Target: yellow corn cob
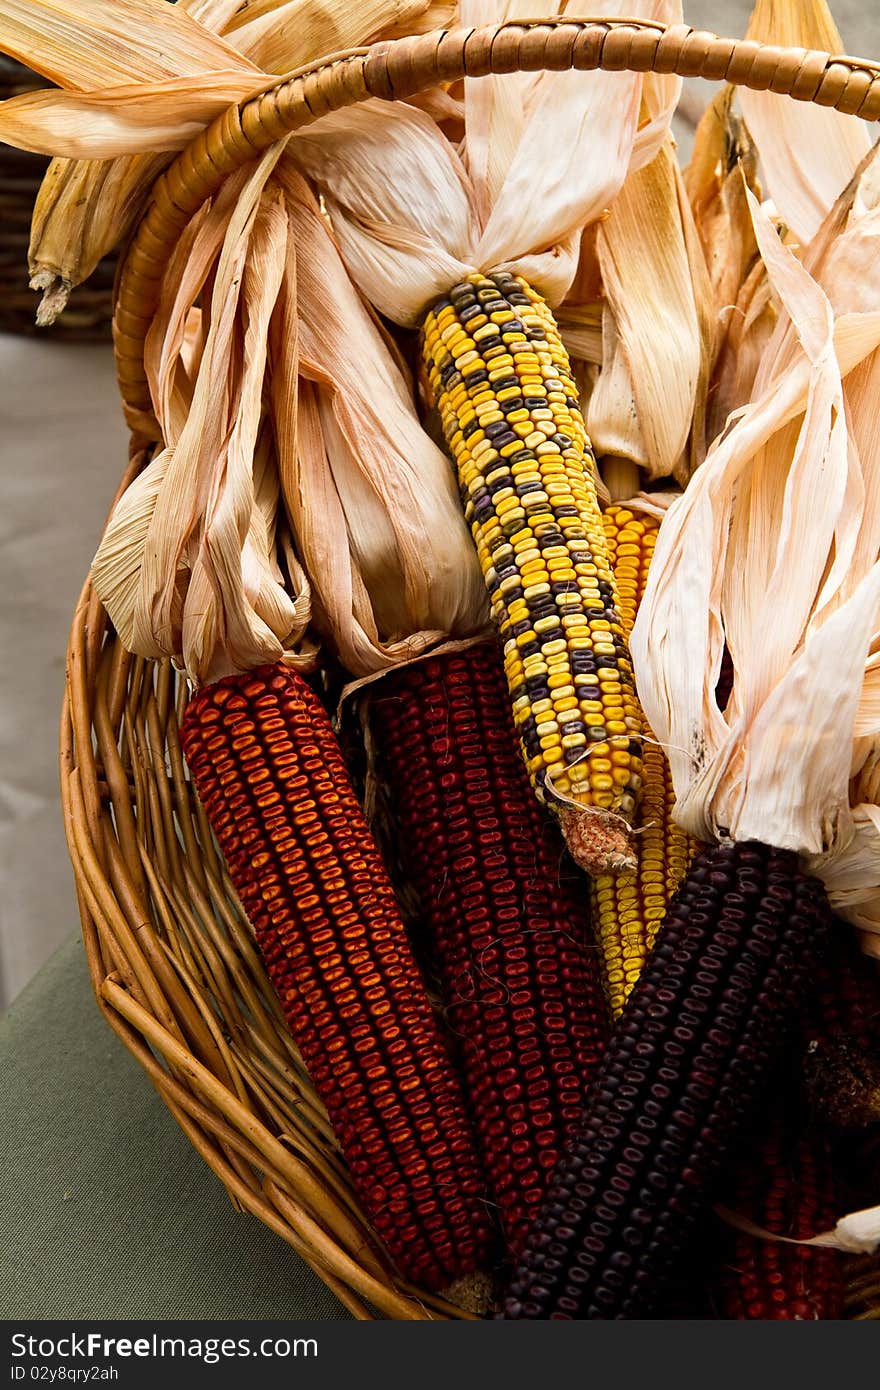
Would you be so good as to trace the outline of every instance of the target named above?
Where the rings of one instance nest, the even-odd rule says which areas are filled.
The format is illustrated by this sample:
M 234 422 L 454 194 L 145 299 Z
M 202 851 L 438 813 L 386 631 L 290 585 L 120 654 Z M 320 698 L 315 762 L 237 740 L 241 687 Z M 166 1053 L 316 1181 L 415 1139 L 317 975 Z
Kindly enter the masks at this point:
M 458 473 L 462 496 L 504 647 L 505 669 L 522 750 L 535 792 L 558 812 L 573 857 L 589 872 L 621 872 L 635 866 L 628 833 L 641 783 L 642 723 L 593 476 L 593 459 L 569 362 L 554 317 L 544 300 L 522 279 L 500 271 L 491 276 L 471 275 L 428 313 L 423 326 L 423 349 L 427 376 Z
M 642 773 L 643 781 L 639 816 L 640 830 L 635 846 L 636 870 L 620 876 L 604 875 L 594 879 L 592 887 L 592 917 L 610 1009 L 615 1018 L 621 1013 L 631 990 L 637 980 L 674 892 L 686 875 L 698 844 L 671 820 L 675 799 L 668 761 L 646 726 Z M 617 580 L 622 625 L 628 639 L 647 578 L 659 524 L 654 518 L 614 505 L 602 514 L 607 544 Z

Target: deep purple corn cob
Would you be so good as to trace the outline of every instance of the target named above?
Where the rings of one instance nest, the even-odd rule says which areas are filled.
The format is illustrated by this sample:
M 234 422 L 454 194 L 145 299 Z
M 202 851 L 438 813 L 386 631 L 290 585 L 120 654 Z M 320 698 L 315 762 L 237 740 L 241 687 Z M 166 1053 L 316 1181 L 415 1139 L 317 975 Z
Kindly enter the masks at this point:
M 796 855 L 754 843 L 725 843 L 701 854 L 673 901 L 647 964 L 614 1031 L 593 1089 L 585 1124 L 566 1149 L 507 1292 L 503 1315 L 508 1318 L 639 1318 L 649 1314 L 714 1189 L 728 1149 L 745 1124 L 784 1039 L 809 999 L 830 916 L 822 884 L 800 873 Z
M 401 921 L 389 880 L 353 790 L 325 709 L 299 675 L 279 664 L 203 687 L 190 701 L 181 730 L 181 741 L 190 769 L 304 1061 L 329 1114 L 364 1208 L 403 1272 L 428 1287 L 441 1288 L 485 1263 L 493 1237 L 485 1203 L 485 1186 L 461 1092 Z
M 461 652 L 428 659 L 390 673 L 375 688 L 370 723 L 391 793 L 409 884 L 416 889 L 436 964 L 448 1020 L 459 1047 L 465 1092 L 509 1252 L 516 1254 L 539 1207 L 564 1141 L 581 1123 L 588 1084 L 595 1074 L 607 1034 L 607 1014 L 595 950 L 590 941 L 587 884 L 567 858 L 559 830 L 534 797 L 518 748 L 504 677 L 493 645 L 481 644 Z
M 719 1190 L 719 1200 L 737 1214 L 774 1235 L 800 1241 L 832 1228 L 841 1211 L 829 1138 L 811 1127 L 799 1103 L 791 1098 L 791 1085 L 797 1085 L 786 1071 L 784 1093 L 775 1087 L 769 1104 L 763 1108 L 757 1132 L 737 1159 L 730 1183 Z M 834 1320 L 844 1318 L 845 1266 L 840 1252 L 826 1248 L 773 1241 L 734 1228 L 724 1233 L 722 1257 L 711 1282 L 718 1317 L 741 1320 Z

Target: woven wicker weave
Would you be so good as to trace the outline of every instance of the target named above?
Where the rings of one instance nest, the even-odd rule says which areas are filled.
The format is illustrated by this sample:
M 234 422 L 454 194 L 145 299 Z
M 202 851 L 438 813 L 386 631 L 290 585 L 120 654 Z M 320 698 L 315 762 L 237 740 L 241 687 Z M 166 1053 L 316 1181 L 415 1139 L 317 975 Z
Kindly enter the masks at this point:
M 67 829 L 91 974 L 99 1005 L 122 1041 L 145 1067 L 175 1118 L 242 1208 L 253 1213 L 296 1248 L 358 1318 L 426 1319 L 464 1314 L 401 1282 L 374 1241 L 354 1198 L 320 1104 L 309 1084 L 183 766 L 177 730 L 187 690 L 169 666 L 128 656 L 87 584 L 73 620 L 61 738 L 62 785 Z M 161 272 L 183 227 L 228 174 L 277 139 L 329 111 L 370 97 L 397 98 L 459 76 L 544 68 L 652 70 L 722 79 L 880 120 L 880 66 L 853 59 L 768 47 L 655 24 L 565 20 L 436 33 L 333 56 L 229 111 L 178 158 L 156 185 L 151 206 L 127 254 L 119 284 L 115 328 L 120 385 L 135 447 L 158 436 L 143 369 L 143 344 L 157 300 Z M 880 1289 L 875 1278 L 863 1277 L 852 1303 L 856 1316 L 880 1316 Z
M 49 160 L 43 156 L 19 150 L 0 142 L 0 332 L 37 333 L 35 318 L 39 297 L 29 286 L 28 255 L 31 217 L 36 197 Z M 91 341 L 109 340 L 113 306 L 113 285 L 117 257 L 111 256 L 103 260 L 88 281 L 77 289 L 70 304 L 50 331 L 53 337 Z M 0 55 L 0 101 L 47 85 L 43 79 L 19 63 Z

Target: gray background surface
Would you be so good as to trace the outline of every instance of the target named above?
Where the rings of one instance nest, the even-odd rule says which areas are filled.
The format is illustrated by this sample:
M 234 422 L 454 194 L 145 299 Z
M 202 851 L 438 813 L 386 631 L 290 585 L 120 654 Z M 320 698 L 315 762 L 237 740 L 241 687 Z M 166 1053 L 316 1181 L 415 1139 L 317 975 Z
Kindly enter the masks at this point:
M 77 916 L 61 822 L 56 765 L 57 730 L 68 622 L 127 452 L 109 350 L 0 337 L 0 652 L 0 952 L 0 1003 L 13 998 L 59 943 L 76 928 Z M 834 0 L 833 9 L 849 50 L 867 57 L 880 57 L 880 3 L 876 0 Z M 691 24 L 725 34 L 742 35 L 751 9 L 750 0 L 685 0 L 686 18 Z M 695 84 L 693 100 L 703 99 L 704 84 Z M 687 128 L 678 128 L 683 146 L 687 143 Z

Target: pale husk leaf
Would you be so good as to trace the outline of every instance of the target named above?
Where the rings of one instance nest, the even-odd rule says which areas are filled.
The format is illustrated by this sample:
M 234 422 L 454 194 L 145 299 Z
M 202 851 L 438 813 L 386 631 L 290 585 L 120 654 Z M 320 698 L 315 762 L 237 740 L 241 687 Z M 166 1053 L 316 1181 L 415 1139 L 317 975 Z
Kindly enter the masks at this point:
M 574 72 L 545 72 L 534 75 L 528 87 L 520 88 L 522 109 L 512 155 L 502 167 L 503 181 L 497 185 L 474 257 L 477 267 L 501 266 L 512 270 L 526 256 L 533 262 L 528 277 L 555 302 L 560 301 L 573 278 L 579 243 L 568 250 L 565 272 L 552 262 L 543 271 L 537 253 L 567 244 L 573 233 L 599 216 L 616 195 L 628 171 L 651 162 L 663 141 L 680 89 L 680 79 L 596 71 L 588 75 Z M 615 0 L 603 0 L 591 7 L 595 17 L 657 19 L 667 23 L 682 22 L 680 0 L 631 0 L 623 6 Z M 472 120 L 468 115 L 467 146 L 480 135 L 492 142 L 493 131 L 484 132 L 483 118 Z M 577 14 L 578 4 L 543 5 L 540 12 Z M 644 92 L 649 118 L 639 127 Z
M 783 221 L 805 245 L 818 232 L 821 222 L 862 161 L 871 144 L 866 126 L 858 119 L 818 105 L 770 92 L 741 91 L 740 102 L 746 123 L 759 152 L 768 191 Z M 758 0 L 752 13 L 747 37 L 759 42 L 842 53 L 843 44 L 825 0 Z
M 748 401 L 758 359 L 776 319 L 773 311 L 765 319 L 749 317 L 755 293 L 767 291 L 767 281 L 759 257 L 745 192 L 746 187 L 759 196 L 756 172 L 756 154 L 744 125 L 732 108 L 734 89 L 728 85 L 722 88 L 703 114 L 696 129 L 693 152 L 683 179 L 691 216 L 682 215 L 688 240 L 700 242 L 705 275 L 699 292 L 695 278 L 695 297 L 700 314 L 703 344 L 703 377 L 698 393 L 691 447 L 692 467 L 703 459 L 706 447 L 721 430 L 731 410 Z M 755 281 L 745 286 L 756 263 L 761 268 L 760 286 Z M 699 262 L 694 249 L 691 255 L 692 272 Z
M 754 383 L 764 352 L 775 330 L 778 317 L 777 306 L 763 262 L 759 258 L 741 286 L 732 310 L 723 317 L 721 339 L 716 360 L 712 393 L 710 397 L 706 428 L 707 439 L 711 441 L 720 434 L 731 414 L 752 399 Z
M 607 303 L 603 308 L 601 324 L 601 369 L 593 382 L 588 397 L 582 399 L 587 428 L 594 450 L 599 457 L 609 456 L 632 461 L 641 469 L 648 470 L 649 462 L 645 440 L 641 427 L 631 372 L 613 311 Z
M 0 103 L 0 140 L 26 150 L 50 156 L 61 155 L 75 159 L 104 159 L 140 154 L 145 150 L 171 151 L 183 148 L 209 123 L 231 105 L 261 89 L 267 81 L 264 75 L 228 70 L 152 82 L 148 89 L 140 82 L 83 94 L 60 91 L 35 91 Z
M 199 271 L 217 245 L 218 228 L 209 210 L 190 231 L 195 270 L 179 295 L 168 292 L 165 310 L 177 330 L 161 368 L 172 378 L 178 356 L 194 378 L 175 390 L 156 388 L 173 446 L 162 451 L 120 499 L 93 564 L 93 583 L 127 645 L 138 654 L 172 656 L 198 684 L 277 659 L 297 659 L 288 651 L 301 637 L 308 619 L 308 593 L 295 600 L 286 592 L 274 555 L 274 529 L 278 495 L 277 472 L 269 463 L 272 442 L 263 422 L 263 398 L 269 321 L 281 289 L 287 254 L 287 211 L 280 189 L 267 184 L 281 148 L 275 148 L 252 170 L 243 172 L 236 197 L 228 196 L 228 213 L 210 299 L 210 321 L 197 363 L 193 361 L 190 315 L 181 309 L 180 299 L 198 293 Z M 174 276 L 190 263 L 177 261 L 169 267 Z
M 364 293 L 384 313 L 404 324 L 415 324 L 427 306 L 468 273 L 504 268 L 523 275 L 556 305 L 562 300 L 576 273 L 583 226 L 600 215 L 621 186 L 629 169 L 651 161 L 663 142 L 680 87 L 678 78 L 600 73 L 537 73 L 514 81 L 512 92 L 500 98 L 501 82 L 480 78 L 467 85 L 465 142 L 461 157 L 426 113 L 407 105 L 369 102 L 325 119 L 298 135 L 295 156 L 324 194 L 350 271 Z M 673 21 L 681 15 L 679 0 L 639 0 L 624 7 L 628 13 Z M 481 20 L 504 18 L 508 0 L 475 0 L 473 15 Z M 620 4 L 600 4 L 601 15 L 621 15 Z M 556 14 L 554 0 L 544 0 L 543 13 Z M 484 95 L 476 95 L 478 84 L 489 81 Z
M 166 156 L 137 154 L 110 161 L 53 159 L 40 186 L 32 218 L 29 263 L 32 288 L 44 290 L 44 300 L 37 313 L 37 323 L 44 327 L 60 314 L 73 287 L 89 277 L 101 259 L 127 235 L 151 187 L 166 163 Z M 49 313 L 41 312 L 47 303 L 52 307 Z
M 45 291 L 37 322 L 48 325 L 63 310 L 72 287 L 87 279 L 103 256 L 127 234 L 152 184 L 170 158 L 170 153 L 140 153 L 110 161 L 54 159 L 41 186 L 33 216 L 29 261 L 33 287 Z M 382 36 L 390 27 L 415 26 L 429 17 L 427 0 L 375 0 L 353 7 L 344 0 L 268 0 L 256 10 L 244 0 L 178 0 L 178 9 L 187 11 L 196 22 L 218 33 L 230 32 L 230 45 L 266 72 L 283 73 L 315 59 L 331 47 L 355 46 Z
M 344 665 L 356 676 L 368 674 L 451 636 L 463 637 L 483 628 L 488 620 L 487 597 L 447 460 L 419 426 L 405 380 L 371 316 L 353 288 L 313 196 L 287 160 L 279 172 L 285 181 L 293 242 L 297 247 L 296 282 L 299 362 L 294 363 L 281 340 L 273 351 L 275 399 L 298 397 L 296 431 L 289 425 L 278 433 L 278 453 L 283 492 L 301 558 L 312 583 L 318 624 L 330 635 Z
M 322 56 L 366 44 L 395 31 L 414 33 L 432 27 L 431 20 L 442 16 L 430 16 L 428 0 L 360 0 L 356 5 L 347 0 L 273 0 L 258 7 L 240 1 L 241 8 L 225 32 L 228 42 L 268 73 L 285 74 Z
M 299 165 L 322 189 L 344 257 L 354 280 L 379 311 L 402 323 L 415 324 L 428 304 L 472 270 L 468 257 L 475 233 L 475 215 L 466 174 L 458 156 L 427 114 L 406 103 L 390 104 L 372 100 L 328 116 L 298 134 L 293 155 Z
M 719 91 L 704 113 L 697 127 L 691 159 L 684 173 L 684 181 L 708 270 L 721 330 L 747 276 L 759 256 L 745 194 L 746 187 L 759 196 L 756 151 L 742 122 L 732 109 L 734 89 L 728 85 Z
M 629 175 L 598 231 L 598 256 L 607 303 L 606 318 L 613 318 L 614 334 L 607 333 L 604 347 L 613 345 L 616 357 L 607 364 L 617 389 L 603 388 L 604 368 L 590 403 L 589 431 L 599 453 L 618 453 L 639 463 L 651 479 L 673 475 L 683 486 L 689 475 L 687 448 L 700 385 L 707 381 L 706 350 L 679 197 L 674 149 L 667 141 L 651 163 Z
M 142 82 L 151 82 L 202 74 L 233 72 L 256 74 L 258 70 L 233 48 L 186 12 L 187 6 L 171 6 L 164 0 L 5 0 L 0 15 L 0 49 L 68 91 L 86 93 Z M 1 112 L 11 103 L 2 103 Z
M 778 238 L 767 217 L 749 194 L 759 247 L 775 290 L 785 307 L 786 320 L 765 355 L 773 365 L 756 384 L 756 400 L 738 413 L 662 526 L 649 583 L 633 636 L 633 652 L 646 715 L 669 754 L 677 795 L 676 817 L 699 837 L 716 838 L 724 832 L 817 855 L 850 835 L 848 784 L 854 724 L 869 644 L 880 614 L 880 565 L 875 563 L 843 594 L 834 593 L 844 579 L 844 566 L 834 566 L 835 551 L 852 553 L 854 488 L 844 417 L 842 379 L 880 343 L 880 313 L 844 314 L 835 320 L 826 295 Z M 725 638 L 735 667 L 734 691 L 723 715 L 713 693 Z

